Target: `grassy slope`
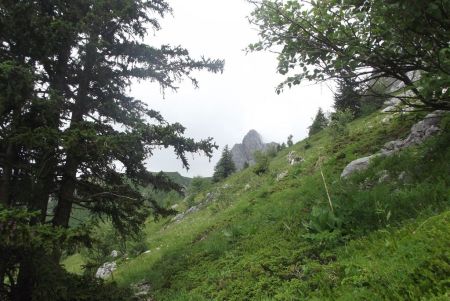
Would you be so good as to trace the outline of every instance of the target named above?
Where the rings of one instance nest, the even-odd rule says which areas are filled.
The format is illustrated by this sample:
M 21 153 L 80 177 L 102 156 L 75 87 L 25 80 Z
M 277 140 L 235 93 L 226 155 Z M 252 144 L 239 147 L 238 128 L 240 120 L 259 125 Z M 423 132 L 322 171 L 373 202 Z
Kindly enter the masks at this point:
M 391 300 L 420 299 L 447 300 L 448 294 L 450 232 L 449 228 L 450 162 L 448 118 L 444 122 L 447 130 L 437 138 L 433 138 L 425 145 L 405 151 L 399 156 L 376 160 L 370 170 L 355 176 L 349 181 L 340 180 L 339 175 L 345 165 L 352 160 L 376 152 L 386 141 L 405 136 L 414 120 L 397 120 L 389 125 L 383 125 L 380 120 L 384 117 L 377 114 L 352 122 L 350 137 L 333 142 L 326 131 L 281 152 L 271 161 L 270 170 L 266 175 L 258 176 L 248 169 L 234 175 L 213 189 L 217 200 L 206 208 L 187 217 L 179 223 L 171 223 L 170 219 L 148 223 L 146 230 L 150 252 L 123 262 L 113 277 L 122 286 L 146 280 L 152 284 L 156 300 Z M 317 161 L 323 161 L 323 171 L 330 190 L 335 212 L 330 212 Z M 305 158 L 305 163 L 288 167 L 286 156 L 292 149 Z M 377 184 L 377 172 L 387 169 L 391 175 L 391 181 Z M 405 183 L 395 180 L 401 171 L 407 171 L 408 178 Z M 275 176 L 286 169 L 290 174 L 278 183 Z M 359 184 L 366 179 L 370 188 L 362 189 Z M 252 188 L 245 190 L 247 183 Z
M 177 183 L 186 187 L 188 187 L 192 180 L 192 178 L 182 176 L 177 172 L 165 172 L 166 175 L 176 183 Z

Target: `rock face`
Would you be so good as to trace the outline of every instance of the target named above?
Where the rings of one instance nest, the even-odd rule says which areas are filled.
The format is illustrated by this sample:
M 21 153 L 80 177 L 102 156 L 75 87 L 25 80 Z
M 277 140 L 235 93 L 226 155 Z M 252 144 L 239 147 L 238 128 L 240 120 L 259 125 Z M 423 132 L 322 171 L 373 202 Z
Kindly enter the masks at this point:
M 381 152 L 386 154 L 387 153 L 394 152 L 410 146 L 415 145 L 422 143 L 425 139 L 434 134 L 440 131 L 439 127 L 439 123 L 441 116 L 445 113 L 442 111 L 436 111 L 429 114 L 421 121 L 417 123 L 412 126 L 410 134 L 404 139 L 397 140 L 391 141 L 385 144 Z
M 424 140 L 440 131 L 439 124 L 441 117 L 445 112 L 443 111 L 435 111 L 425 116 L 424 119 L 412 126 L 410 133 L 405 139 L 396 140 L 386 143 L 382 149 L 377 153 L 370 156 L 357 159 L 351 162 L 346 166 L 341 174 L 341 178 L 345 178 L 355 172 L 365 170 L 369 166 L 371 159 L 380 156 L 389 156 L 401 150 L 411 146 L 421 144 Z
M 244 137 L 242 143 L 238 144 L 235 144 L 231 150 L 232 158 L 237 170 L 241 170 L 244 166 L 246 162 L 251 165 L 255 163 L 253 155 L 255 151 L 266 151 L 271 148 L 275 148 L 278 144 L 273 142 L 271 143 L 264 143 L 260 134 L 255 130 L 250 130 Z
M 384 88 L 385 88 L 387 93 L 392 93 L 397 91 L 400 89 L 404 88 L 405 86 L 404 82 L 398 80 L 393 78 L 386 78 L 388 77 L 377 80 L 377 82 Z M 406 74 L 412 82 L 416 81 L 420 79 L 420 72 L 418 71 L 410 71 Z
M 105 279 L 107 278 L 116 270 L 117 266 L 116 262 L 106 262 L 100 267 L 98 269 L 95 276 L 97 278 Z

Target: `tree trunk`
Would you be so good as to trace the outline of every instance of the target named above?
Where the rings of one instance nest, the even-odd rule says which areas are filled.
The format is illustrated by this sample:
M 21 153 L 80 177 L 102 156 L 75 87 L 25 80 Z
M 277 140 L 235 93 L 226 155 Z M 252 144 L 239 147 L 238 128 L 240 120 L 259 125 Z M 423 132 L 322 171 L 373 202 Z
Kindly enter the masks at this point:
M 32 256 L 27 256 L 21 260 L 17 281 L 17 285 L 13 288 L 11 293 L 12 297 L 12 301 L 28 301 L 32 300 L 33 292 L 33 282 L 36 276 L 34 270 L 34 268 Z
M 61 185 L 58 197 L 58 202 L 53 220 L 53 225 L 57 227 L 61 227 L 68 228 L 73 204 L 73 199 L 76 187 L 76 178 L 78 168 L 82 160 L 77 153 L 78 149 L 72 149 L 68 148 L 66 152 L 67 156 L 63 171 Z M 89 43 L 86 47 L 84 70 L 79 77 L 79 82 L 78 93 L 73 107 L 71 120 L 69 130 L 78 127 L 79 123 L 83 121 L 83 117 L 88 110 L 87 106 L 88 102 L 88 94 L 91 75 L 92 71 L 92 67 L 95 61 L 96 46 L 92 43 Z M 61 250 L 56 247 L 54 251 L 53 257 L 55 261 L 59 261 L 61 254 Z
M 14 147 L 12 143 L 13 142 L 9 142 L 7 148 L 5 156 L 5 159 L 3 167 L 3 172 L 1 180 L 0 191 L 0 204 L 3 204 L 5 206 L 9 206 L 11 202 L 10 195 L 10 185 L 12 173 L 12 163 L 14 159 Z

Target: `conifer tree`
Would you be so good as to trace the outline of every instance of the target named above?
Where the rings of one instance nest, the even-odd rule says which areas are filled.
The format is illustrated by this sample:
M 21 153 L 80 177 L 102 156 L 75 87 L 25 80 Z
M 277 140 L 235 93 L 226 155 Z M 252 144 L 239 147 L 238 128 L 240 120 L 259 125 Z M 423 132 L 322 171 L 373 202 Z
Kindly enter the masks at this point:
M 0 226 L 0 292 L 15 300 L 31 300 L 33 296 L 45 296 L 46 300 L 59 300 L 56 281 L 64 281 L 64 277 L 54 271 L 60 271 L 59 259 L 68 242 L 89 241 L 89 231 L 70 229 L 74 209 L 84 209 L 94 221 L 108 219 L 122 235 L 136 232 L 148 216 L 169 213 L 152 199 L 141 194 L 139 187 L 151 185 L 157 189 L 181 191 L 181 187 L 162 174 L 148 172 L 144 163 L 156 148 L 173 148 L 185 167 L 189 166 L 186 153 L 201 152 L 210 157 L 214 146 L 211 137 L 199 142 L 184 136 L 185 127 L 177 123 L 170 124 L 157 112 L 127 94 L 132 79 L 158 83 L 162 89 L 176 89 L 176 83 L 186 78 L 197 84 L 191 73 L 196 70 L 222 71 L 223 61 L 207 59 L 192 59 L 185 48 L 168 46 L 154 47 L 142 42 L 148 31 L 160 29 L 159 19 L 171 10 L 166 0 L 129 0 L 13 1 L 0 1 Z M 18 236 L 11 232 L 19 229 L 24 233 Z M 18 275 L 5 282 L 6 275 Z M 13 230 L 5 226 L 15 224 Z
M 288 136 L 287 141 L 287 146 L 289 147 L 293 146 L 293 142 L 292 138 L 293 140 L 293 136 L 292 134 Z
M 235 165 L 233 161 L 231 152 L 228 147 L 228 145 L 227 144 L 224 148 L 220 159 L 216 165 L 214 171 L 213 177 L 213 181 L 216 182 L 220 181 L 226 178 L 236 171 L 236 169 Z
M 313 122 L 309 128 L 309 136 L 313 135 L 317 133 L 326 127 L 328 123 L 328 121 L 326 117 L 321 108 L 319 108 L 317 113 L 313 121 Z
M 337 90 L 334 96 L 334 107 L 337 111 L 341 111 L 350 110 L 353 114 L 356 117 L 360 116 L 361 112 L 361 98 L 360 94 L 356 92 L 355 84 L 353 84 L 348 80 L 344 79 L 340 79 L 336 81 L 338 85 Z

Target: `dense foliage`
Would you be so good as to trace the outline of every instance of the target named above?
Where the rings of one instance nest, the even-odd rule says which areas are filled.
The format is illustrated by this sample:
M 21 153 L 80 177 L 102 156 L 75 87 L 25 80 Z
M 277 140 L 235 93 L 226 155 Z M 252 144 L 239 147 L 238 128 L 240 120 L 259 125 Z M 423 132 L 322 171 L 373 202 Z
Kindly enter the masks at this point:
M 392 79 L 386 84 L 390 87 L 395 80 L 404 84 L 406 90 L 412 91 L 412 95 L 393 93 L 393 95 L 405 103 L 421 109 L 450 109 L 450 91 L 447 86 L 450 79 L 450 19 L 449 14 L 450 0 L 406 0 L 382 1 L 327 0 L 309 1 L 249 0 L 257 6 L 250 20 L 259 27 L 260 41 L 250 46 L 251 50 L 259 51 L 269 49 L 279 52 L 278 59 L 278 72 L 287 76 L 286 81 L 277 88 L 280 92 L 284 85 L 290 86 L 299 84 L 303 80 L 321 80 L 340 78 L 350 80 L 359 85 L 365 85 L 366 89 L 383 78 Z
M 53 262 L 56 267 L 65 243 L 59 233 L 64 233 L 71 223 L 74 212 L 82 207 L 94 220 L 109 219 L 121 234 L 133 234 L 151 213 L 156 215 L 170 212 L 160 207 L 150 195 L 143 196 L 138 187 L 152 186 L 166 190 L 181 190 L 181 186 L 175 183 L 163 174 L 154 174 L 147 171 L 144 162 L 157 148 L 172 147 L 184 166 L 188 167 L 186 152 L 202 152 L 210 156 L 214 145 L 211 138 L 197 142 L 184 136 L 184 127 L 178 123 L 170 124 L 157 112 L 150 109 L 142 102 L 129 96 L 127 91 L 132 79 L 145 80 L 157 83 L 164 89 L 175 89 L 178 81 L 186 78 L 197 84 L 191 73 L 195 70 L 222 71 L 223 61 L 207 59 L 193 60 L 186 49 L 166 45 L 156 47 L 145 44 L 143 40 L 148 31 L 160 29 L 159 18 L 170 12 L 169 4 L 163 0 L 137 0 L 115 1 L 104 0 L 48 1 L 6 1 L 0 2 L 0 203 L 3 210 L 14 210 L 12 216 L 1 222 L 2 230 L 14 236 L 16 227 L 37 234 L 43 229 L 47 232 L 37 245 L 30 244 L 31 249 L 24 249 L 23 241 L 1 241 L 0 288 L 2 295 L 13 299 L 30 300 L 33 295 L 36 300 L 57 300 L 59 293 L 54 291 L 51 298 L 42 297 L 52 289 L 52 280 L 48 279 L 47 291 L 35 285 L 40 276 L 42 262 Z M 14 228 L 3 227 L 14 223 Z M 26 216 L 21 212 L 34 212 Z

